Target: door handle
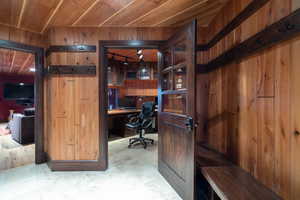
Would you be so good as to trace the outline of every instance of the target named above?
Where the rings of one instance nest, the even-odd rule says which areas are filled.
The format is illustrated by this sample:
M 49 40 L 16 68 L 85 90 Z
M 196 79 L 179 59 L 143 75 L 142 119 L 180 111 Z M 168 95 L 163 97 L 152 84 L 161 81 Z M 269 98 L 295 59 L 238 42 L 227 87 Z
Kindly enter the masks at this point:
M 188 117 L 185 121 L 185 125 L 188 131 L 192 131 L 194 127 L 194 121 L 192 117 Z

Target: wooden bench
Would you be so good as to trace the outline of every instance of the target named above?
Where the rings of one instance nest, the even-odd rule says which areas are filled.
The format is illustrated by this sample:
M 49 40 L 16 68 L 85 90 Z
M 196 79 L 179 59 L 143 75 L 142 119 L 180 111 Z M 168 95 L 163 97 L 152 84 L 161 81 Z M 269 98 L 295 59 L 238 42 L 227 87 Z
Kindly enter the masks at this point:
M 215 194 L 222 200 L 278 200 L 282 199 L 277 195 L 266 187 L 260 183 L 251 175 L 244 170 L 239 167 L 235 166 L 219 166 L 217 167 L 202 167 L 201 170 L 203 175 L 206 179 L 210 185 L 213 191 L 212 192 L 211 199 L 218 199 Z

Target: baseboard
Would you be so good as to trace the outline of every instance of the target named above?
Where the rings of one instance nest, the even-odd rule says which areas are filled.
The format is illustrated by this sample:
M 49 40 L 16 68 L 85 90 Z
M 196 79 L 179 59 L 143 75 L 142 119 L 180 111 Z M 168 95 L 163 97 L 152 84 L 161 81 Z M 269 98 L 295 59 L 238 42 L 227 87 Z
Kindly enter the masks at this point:
M 48 161 L 47 163 L 49 167 L 52 171 L 105 171 L 107 168 L 107 166 L 103 166 L 101 161 L 99 160 L 52 160 L 48 155 Z

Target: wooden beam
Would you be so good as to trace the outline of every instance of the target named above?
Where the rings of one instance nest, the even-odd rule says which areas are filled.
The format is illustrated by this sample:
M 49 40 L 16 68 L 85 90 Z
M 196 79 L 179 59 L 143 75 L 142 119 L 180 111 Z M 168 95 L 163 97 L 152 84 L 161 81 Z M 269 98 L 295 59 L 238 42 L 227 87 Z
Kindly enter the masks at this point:
M 13 56 L 10 66 L 9 72 L 13 72 L 12 71 L 14 64 L 16 55 L 16 51 L 13 51 Z
M 198 51 L 206 51 L 213 47 L 215 45 L 232 31 L 240 25 L 247 19 L 251 16 L 258 10 L 264 6 L 264 5 L 270 1 L 271 0 L 254 0 L 238 15 L 226 26 L 211 40 L 206 44 L 202 45 L 198 45 L 197 50 Z
M 33 54 L 29 54 L 24 62 L 20 68 L 18 72 L 19 73 L 21 73 L 25 67 L 28 63 L 29 61 L 33 56 Z
M 54 46 L 51 46 L 47 49 L 46 54 L 46 56 L 48 56 L 53 52 L 96 52 L 96 46 L 94 45 L 69 45 L 63 46 L 58 45 Z
M 17 28 L 20 28 L 24 13 L 26 5 L 27 1 L 26 3 L 27 0 L 23 0 L 22 7 L 20 13 L 19 20 L 18 21 Z
M 54 10 L 51 14 L 43 28 L 42 27 L 41 34 L 43 34 L 44 32 L 47 28 L 53 17 L 54 17 L 58 10 L 61 6 L 63 4 L 64 0 L 60 0 L 58 4 Z
M 56 74 L 56 75 L 63 74 L 68 74 L 85 75 L 96 75 L 96 66 L 92 65 L 93 66 L 87 65 L 89 66 L 83 65 L 50 65 L 47 72 L 47 75 Z
M 275 23 L 269 26 L 262 31 L 256 34 L 250 38 L 229 50 L 207 64 L 200 64 L 196 67 L 199 73 L 206 73 L 214 70 L 218 68 L 223 67 L 233 62 L 237 62 L 257 52 L 273 46 L 279 43 L 293 38 L 300 35 L 300 9 L 297 10 Z

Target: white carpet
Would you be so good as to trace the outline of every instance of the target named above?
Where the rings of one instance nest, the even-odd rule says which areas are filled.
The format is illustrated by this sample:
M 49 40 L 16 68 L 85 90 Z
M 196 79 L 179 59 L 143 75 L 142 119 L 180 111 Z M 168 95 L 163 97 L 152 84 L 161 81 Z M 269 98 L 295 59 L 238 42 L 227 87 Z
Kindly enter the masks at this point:
M 167 182 L 163 178 L 159 173 L 157 169 L 157 141 L 154 146 L 149 146 L 146 150 L 140 147 L 133 149 L 127 149 L 128 138 L 109 143 L 109 169 L 104 172 L 51 172 L 46 164 L 36 166 L 33 164 L 0 172 L 0 198 L 7 200 L 15 200 L 19 199 L 26 200 L 82 200 L 84 199 L 93 200 L 180 200 L 181 199 Z M 158 136 L 146 136 L 156 140 Z

